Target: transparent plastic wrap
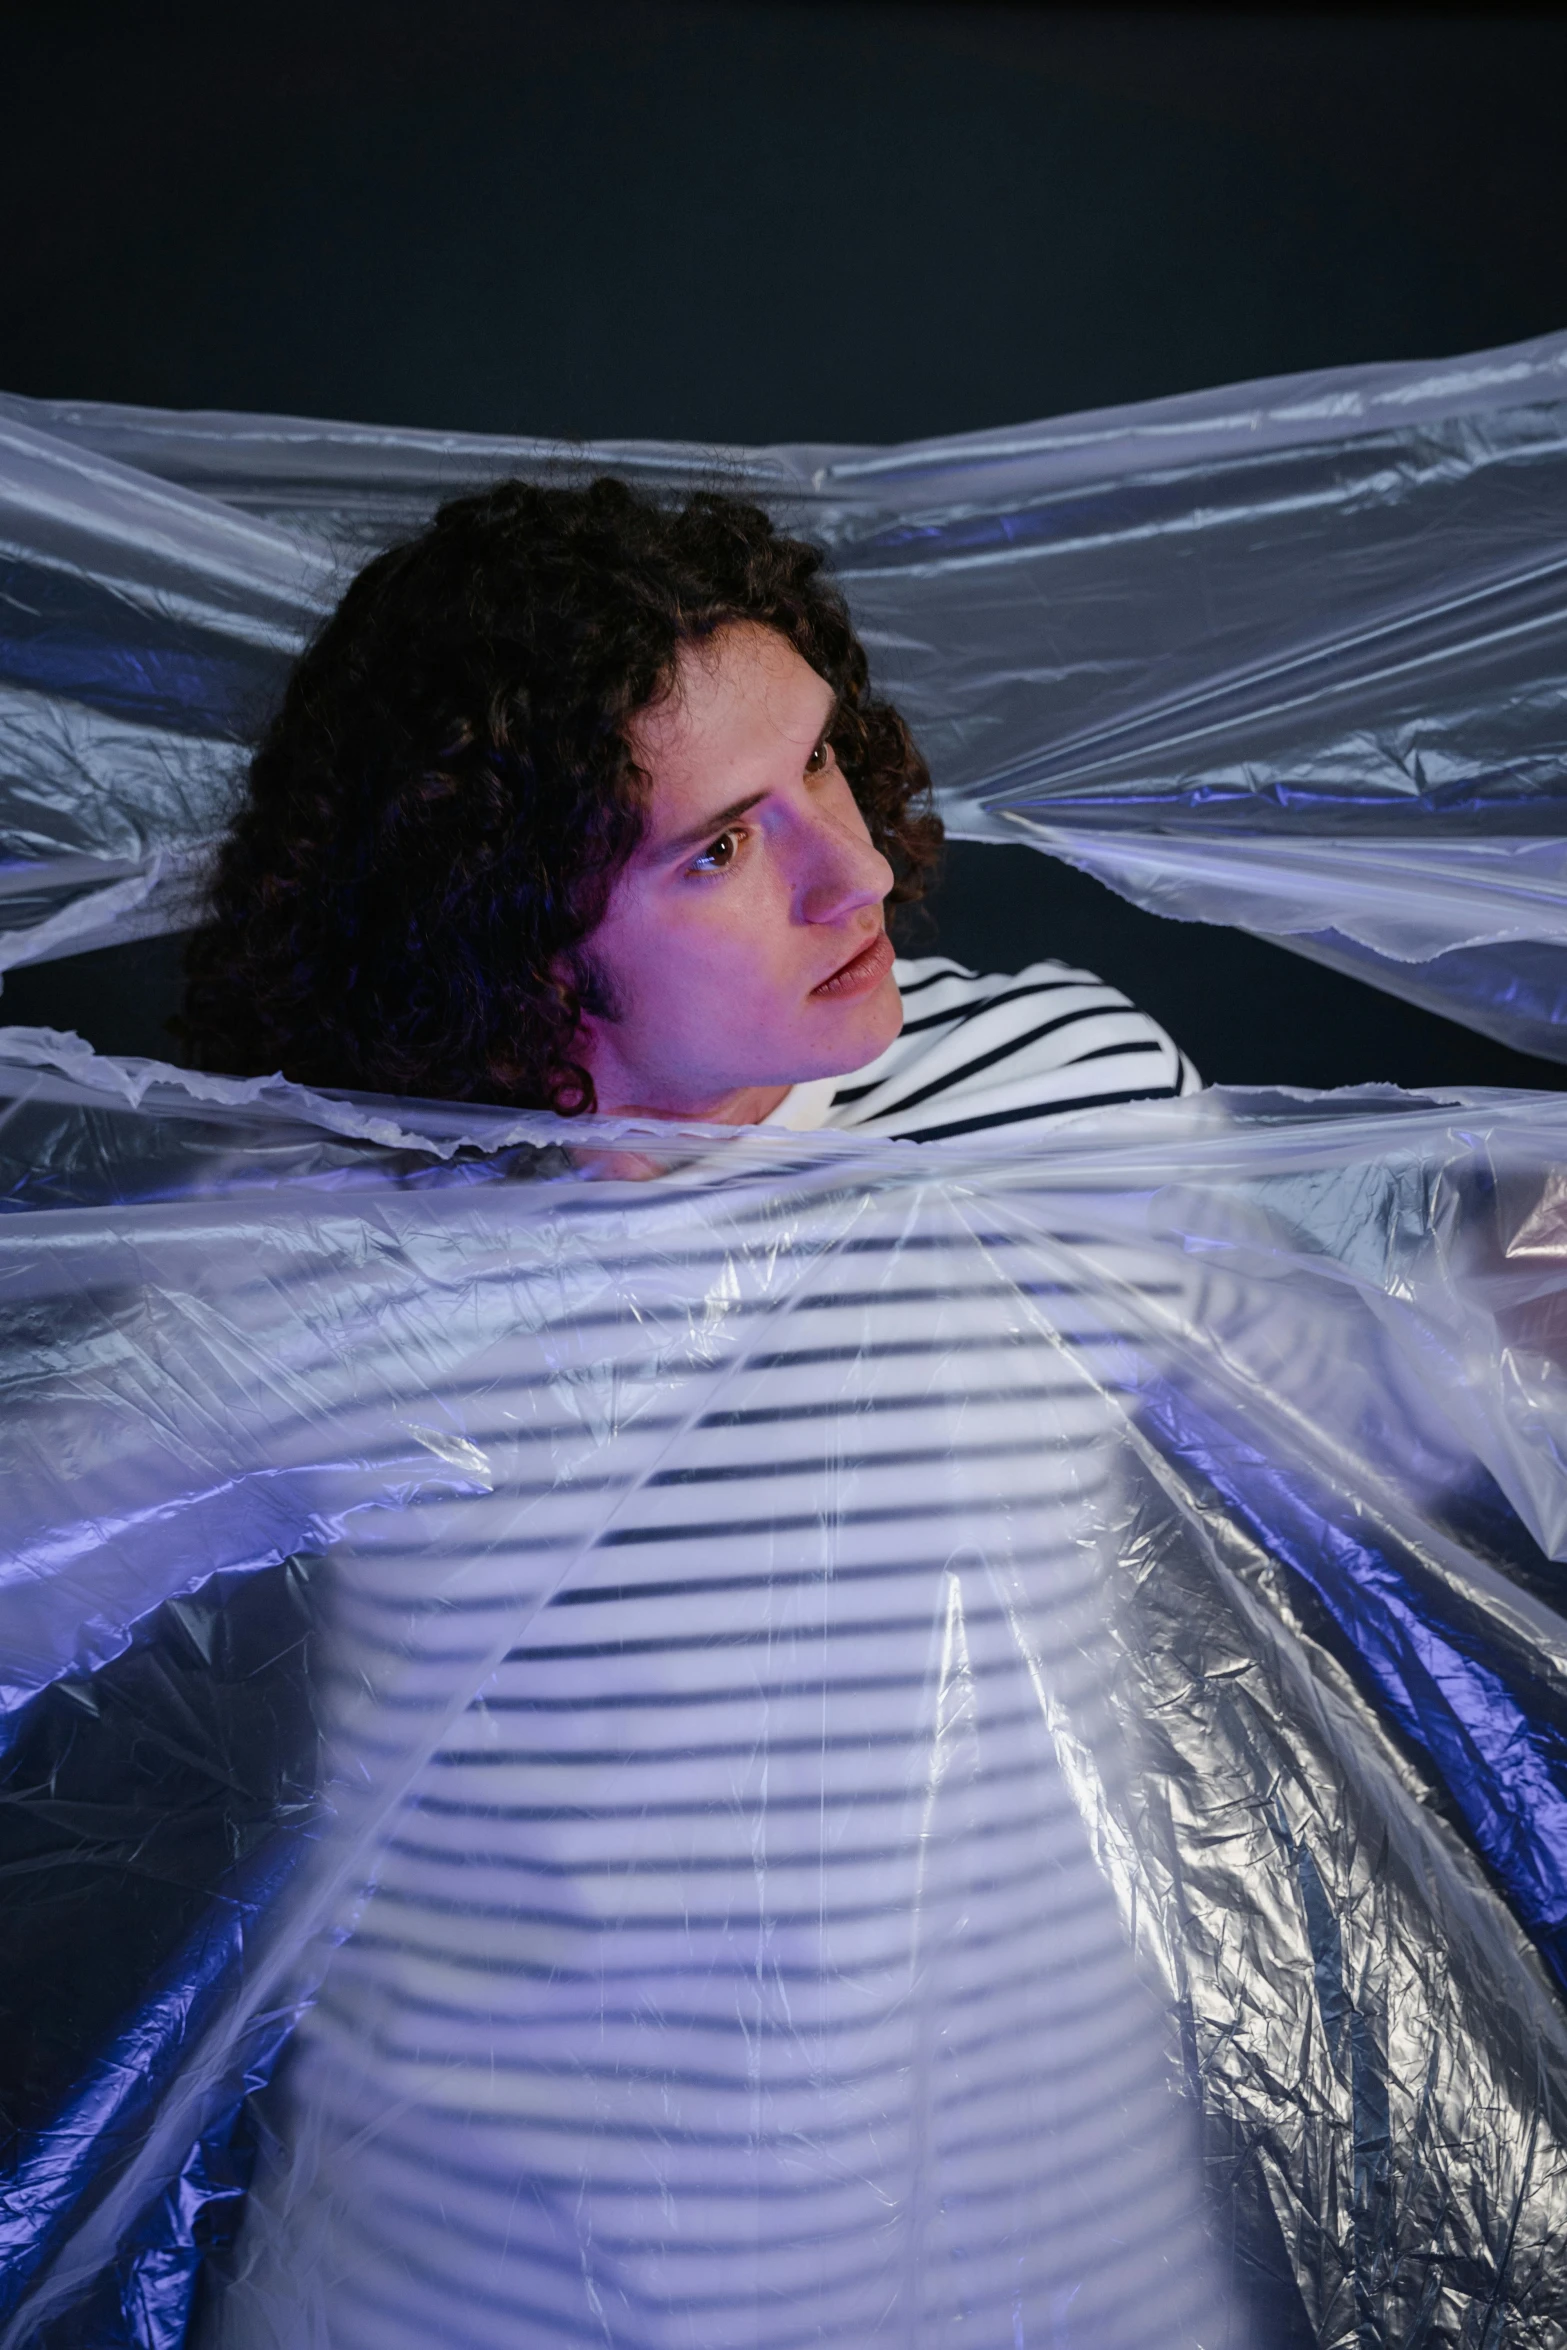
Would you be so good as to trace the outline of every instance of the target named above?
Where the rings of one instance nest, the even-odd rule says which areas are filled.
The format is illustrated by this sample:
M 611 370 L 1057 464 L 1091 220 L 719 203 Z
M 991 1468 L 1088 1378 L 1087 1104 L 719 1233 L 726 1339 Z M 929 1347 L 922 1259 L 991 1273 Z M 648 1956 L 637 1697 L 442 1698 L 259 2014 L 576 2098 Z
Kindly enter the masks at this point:
M 1567 2204 L 1567 1684 L 1563 1104 L 1554 1096 L 1214 1095 L 1062 1120 L 1046 1147 L 592 1124 L 311 1095 L 97 1062 L 63 1040 L 13 1030 L 0 1125 L 11 1945 L 35 2052 L 9 2103 L 4 2344 L 461 2345 L 592 2340 L 627 2350 L 803 2343 L 1552 2345 L 1560 2340 Z
M 1451 362 L 1332 371 L 886 450 L 796 446 L 730 453 L 636 442 L 580 446 L 237 415 L 184 415 L 63 402 L 0 401 L 0 541 L 11 573 L 0 657 L 0 742 L 8 844 L 0 911 L 0 967 L 189 920 L 191 884 L 232 800 L 242 740 L 264 711 L 286 657 L 366 552 L 425 519 L 440 498 L 511 471 L 546 476 L 607 470 L 661 489 L 712 483 L 746 492 L 828 546 L 883 687 L 905 709 L 928 755 L 948 826 L 961 837 L 1031 841 L 1161 914 L 1236 924 L 1291 945 L 1532 1052 L 1562 1059 L 1567 1028 L 1567 715 L 1560 654 L 1567 611 L 1567 336 Z

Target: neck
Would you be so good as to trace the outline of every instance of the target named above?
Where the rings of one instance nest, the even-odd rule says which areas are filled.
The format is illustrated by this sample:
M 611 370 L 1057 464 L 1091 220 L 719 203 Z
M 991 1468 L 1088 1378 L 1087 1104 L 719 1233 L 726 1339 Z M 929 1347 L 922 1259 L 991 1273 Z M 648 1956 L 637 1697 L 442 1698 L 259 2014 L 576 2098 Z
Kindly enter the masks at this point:
M 706 1100 L 646 1102 L 599 1098 L 598 1115 L 735 1125 L 757 1124 L 769 1115 L 793 1089 L 788 1085 L 740 1088 Z

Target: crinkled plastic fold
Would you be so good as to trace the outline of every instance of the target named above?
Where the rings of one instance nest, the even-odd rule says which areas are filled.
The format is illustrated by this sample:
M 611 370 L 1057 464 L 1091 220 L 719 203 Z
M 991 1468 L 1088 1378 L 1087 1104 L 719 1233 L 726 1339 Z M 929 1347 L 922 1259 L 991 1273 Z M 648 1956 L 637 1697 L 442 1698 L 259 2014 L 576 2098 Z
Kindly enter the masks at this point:
M 0 879 L 0 968 L 188 922 L 250 738 L 275 698 L 286 661 L 369 549 L 422 522 L 441 497 L 510 472 L 565 478 L 605 469 L 668 491 L 710 482 L 751 494 L 828 546 L 883 688 L 901 704 L 928 754 L 948 826 L 961 837 L 1031 841 L 1161 914 L 1243 925 L 1533 1052 L 1561 1059 L 1567 1007 L 1567 878 L 1562 849 L 1567 716 L 1558 650 L 1567 603 L 1567 337 L 1447 362 L 1334 370 L 1021 427 L 878 449 L 803 446 L 729 452 L 639 442 L 578 446 L 262 417 L 178 414 L 63 402 L 0 400 L 0 548 L 8 573 L 0 639 L 0 777 L 7 857 Z
M 0 1131 L 8 1561 L 3 1585 L 16 1959 L 38 2019 L 4 2194 L 6 2343 L 613 2344 L 625 2350 L 806 2343 L 1555 2343 L 1567 2225 L 1567 1628 L 1561 1603 L 1566 1106 L 1554 1095 L 1214 1094 L 1061 1120 L 1046 1141 L 869 1142 L 846 1135 L 661 1128 L 335 1098 L 95 1061 L 65 1039 L 10 1031 Z

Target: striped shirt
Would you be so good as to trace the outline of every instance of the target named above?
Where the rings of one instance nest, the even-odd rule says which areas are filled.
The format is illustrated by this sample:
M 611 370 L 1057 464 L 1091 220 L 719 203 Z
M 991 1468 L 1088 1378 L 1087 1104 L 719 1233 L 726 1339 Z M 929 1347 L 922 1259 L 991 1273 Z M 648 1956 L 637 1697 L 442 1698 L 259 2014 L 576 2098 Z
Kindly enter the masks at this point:
M 814 1188 L 574 1188 L 550 1241 L 547 1318 L 521 1311 L 486 1338 L 465 1427 L 489 1466 L 489 1493 L 362 1517 L 337 1551 L 329 1687 L 341 1780 L 352 1788 L 411 1737 L 425 1756 L 355 1887 L 337 1950 L 285 2081 L 277 2162 L 258 2190 L 219 2333 L 226 2350 L 502 2350 L 578 2342 L 629 2350 L 775 2350 L 962 2342 L 1085 2350 L 1189 2350 L 1221 2339 L 1198 2207 L 1191 2119 L 1173 2096 L 1167 2039 L 1094 1846 L 1094 1818 L 1119 1766 L 1104 1739 L 1110 1412 L 1122 1327 L 1089 1297 L 1069 1230 L 1011 1229 L 915 1177 L 852 1199 L 828 1161 Z M 888 1054 L 823 1100 L 798 1087 L 780 1116 L 933 1138 L 1194 1083 L 1170 1040 L 1108 988 L 1054 964 L 988 981 L 936 959 L 899 967 L 912 1019 Z M 1114 1276 L 1136 1315 L 1162 1276 L 1128 1247 Z
M 1091 973 L 1046 960 L 1013 975 L 978 976 L 945 957 L 898 961 L 894 971 L 906 1010 L 902 1033 L 879 1059 L 851 1076 L 796 1088 L 772 1119 L 791 1128 L 833 1127 L 924 1141 L 1038 1123 L 1054 1115 L 1148 1098 L 1167 1098 L 1199 1090 L 1200 1080 L 1188 1059 L 1155 1022 Z

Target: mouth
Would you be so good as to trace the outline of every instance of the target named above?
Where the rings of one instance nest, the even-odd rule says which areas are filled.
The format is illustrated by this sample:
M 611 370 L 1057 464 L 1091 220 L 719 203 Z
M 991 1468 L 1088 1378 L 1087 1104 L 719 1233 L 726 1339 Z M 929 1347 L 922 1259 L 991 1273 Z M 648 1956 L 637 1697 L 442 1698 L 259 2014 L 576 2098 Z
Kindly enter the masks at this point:
M 891 969 L 895 958 L 895 951 L 886 931 L 879 931 L 863 947 L 811 991 L 814 998 L 840 998 L 868 993 L 881 983 Z

